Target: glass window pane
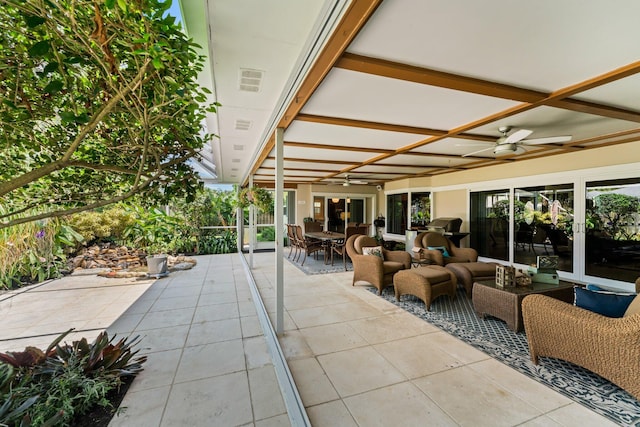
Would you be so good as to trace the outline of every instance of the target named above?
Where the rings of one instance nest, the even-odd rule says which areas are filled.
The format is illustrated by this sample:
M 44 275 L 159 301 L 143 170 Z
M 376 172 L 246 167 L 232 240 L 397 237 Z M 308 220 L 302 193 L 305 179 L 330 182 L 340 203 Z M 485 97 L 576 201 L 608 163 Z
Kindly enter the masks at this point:
M 535 264 L 537 255 L 559 255 L 559 270 L 573 272 L 573 243 L 574 193 L 572 184 L 556 185 L 529 187 L 515 189 L 514 214 L 514 239 L 515 243 L 514 262 L 524 264 Z
M 342 233 L 345 229 L 345 225 L 346 211 L 345 213 L 346 200 L 339 198 L 335 198 L 331 199 L 327 199 L 327 208 L 328 226 L 328 230 Z
M 398 234 L 404 236 L 407 228 L 408 193 L 404 193 L 400 194 L 387 195 L 387 233 Z
M 359 224 L 364 223 L 364 199 L 351 199 L 348 207 L 350 214 L 350 218 L 349 223 L 355 223 Z
M 494 190 L 496 191 L 476 192 L 470 193 L 470 228 L 471 232 L 470 239 L 470 246 L 476 249 L 480 256 L 503 260 L 508 260 L 509 252 L 508 248 L 509 238 L 509 194 L 508 190 Z
M 320 222 L 324 222 L 325 211 L 324 206 L 324 200 L 326 200 L 322 197 L 315 196 L 314 199 L 314 205 L 313 216 L 314 220 Z
M 587 182 L 586 187 L 586 237 L 585 244 L 586 260 L 585 273 L 588 275 L 629 282 L 633 282 L 640 274 L 640 178 Z
M 427 225 L 430 220 L 430 207 L 431 201 L 429 192 L 424 192 L 420 193 L 411 193 L 411 227 L 414 228 L 423 227 Z

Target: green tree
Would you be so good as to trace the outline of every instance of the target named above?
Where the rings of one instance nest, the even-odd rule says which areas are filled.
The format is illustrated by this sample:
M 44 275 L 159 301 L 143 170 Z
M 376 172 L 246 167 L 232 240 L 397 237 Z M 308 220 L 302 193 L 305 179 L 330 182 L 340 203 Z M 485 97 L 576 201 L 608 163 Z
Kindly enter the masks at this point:
M 100 207 L 141 194 L 149 204 L 165 203 L 173 196 L 192 197 L 200 184 L 197 174 L 188 164 L 208 139 L 201 125 L 207 111 L 215 111 L 217 103 L 206 105 L 208 91 L 197 84 L 196 76 L 202 69 L 203 59 L 197 52 L 198 47 L 181 32 L 173 17 L 164 16 L 172 0 L 0 0 L 0 165 L 1 228 L 49 217 L 55 217 Z
M 610 193 L 603 193 L 594 198 L 594 210 L 603 220 L 603 226 L 611 229 L 611 235 L 614 239 L 627 238 L 630 236 L 625 236 L 621 227 L 621 222 L 625 222 L 633 214 L 637 213 L 640 209 L 640 205 L 637 197 L 622 194 Z

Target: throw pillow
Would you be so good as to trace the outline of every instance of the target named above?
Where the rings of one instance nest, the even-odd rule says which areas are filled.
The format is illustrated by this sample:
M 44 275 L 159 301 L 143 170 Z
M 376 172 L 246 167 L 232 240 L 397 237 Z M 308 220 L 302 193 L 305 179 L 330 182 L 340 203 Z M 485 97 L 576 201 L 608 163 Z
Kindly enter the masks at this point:
M 581 287 L 574 287 L 575 297 L 575 306 L 580 307 L 605 316 L 615 318 L 622 317 L 629 306 L 635 297 L 635 295 L 624 295 L 612 293 L 596 292 L 581 288 Z
M 628 307 L 623 316 L 623 317 L 627 317 L 636 314 L 640 313 L 640 295 L 639 295 L 637 296 L 636 296 Z
M 449 257 L 450 255 L 447 250 L 446 247 L 442 246 L 438 246 L 432 247 L 430 246 L 426 249 L 432 250 L 436 250 L 440 251 L 443 255 L 443 257 Z
M 374 247 L 364 247 L 362 248 L 363 252 L 363 255 L 372 255 L 380 257 L 382 259 L 384 259 L 382 246 L 378 246 Z

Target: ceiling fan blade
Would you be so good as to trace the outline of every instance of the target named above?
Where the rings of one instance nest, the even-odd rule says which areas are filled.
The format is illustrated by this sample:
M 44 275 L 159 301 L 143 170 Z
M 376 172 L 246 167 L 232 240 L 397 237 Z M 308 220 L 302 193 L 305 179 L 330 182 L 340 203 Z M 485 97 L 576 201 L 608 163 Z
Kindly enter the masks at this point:
M 495 147 L 495 145 L 492 145 L 492 146 L 479 150 L 469 153 L 463 154 L 462 157 L 466 157 L 470 156 L 486 151 L 493 150 Z
M 572 136 L 554 136 L 552 137 L 538 138 L 527 140 L 520 141 L 522 145 L 536 145 L 554 143 L 569 142 L 572 138 Z
M 502 142 L 500 143 L 506 144 L 518 142 L 522 140 L 534 132 L 531 130 L 523 129 L 519 129 L 512 134 L 510 135 Z

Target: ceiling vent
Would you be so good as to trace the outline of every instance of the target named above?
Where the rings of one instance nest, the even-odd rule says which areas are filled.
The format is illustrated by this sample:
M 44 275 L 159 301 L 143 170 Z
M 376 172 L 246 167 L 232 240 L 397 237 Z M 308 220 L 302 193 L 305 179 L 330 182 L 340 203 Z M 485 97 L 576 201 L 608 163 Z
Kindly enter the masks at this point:
M 264 72 L 260 70 L 246 69 L 241 68 L 240 71 L 239 88 L 241 91 L 252 92 L 256 93 L 260 91 L 260 86 L 263 78 Z
M 239 151 L 243 151 L 244 149 L 244 145 L 238 144 L 234 144 L 233 147 L 234 150 Z
M 242 119 L 237 119 L 235 123 L 235 129 L 238 130 L 245 131 L 249 130 L 249 129 L 251 125 L 251 121 Z

